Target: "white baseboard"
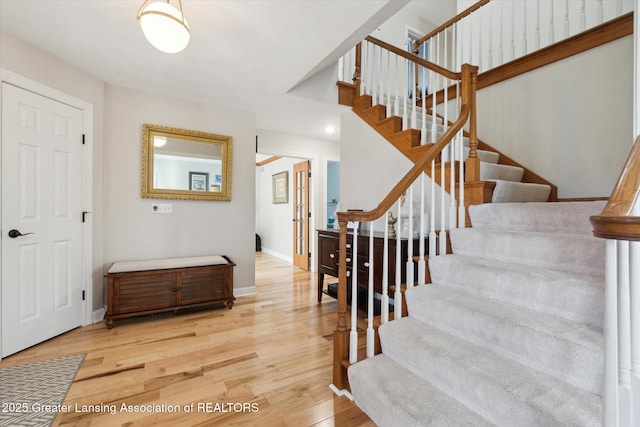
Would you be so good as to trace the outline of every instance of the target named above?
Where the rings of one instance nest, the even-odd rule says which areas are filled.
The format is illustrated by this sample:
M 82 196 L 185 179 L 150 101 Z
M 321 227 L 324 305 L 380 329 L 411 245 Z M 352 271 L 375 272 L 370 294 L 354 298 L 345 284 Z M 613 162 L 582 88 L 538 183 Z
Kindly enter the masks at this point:
M 265 253 L 276 257 L 286 261 L 292 264 L 293 264 L 293 259 L 292 257 L 263 247 L 262 250 Z
M 93 311 L 92 316 L 92 320 L 94 324 L 100 322 L 104 320 L 104 316 L 106 312 L 106 307 L 104 307 L 97 310 Z
M 247 286 L 249 287 L 235 288 L 234 289 L 234 296 L 237 297 L 242 297 L 246 296 L 255 295 L 257 294 L 257 290 L 255 286 Z
M 338 389 L 334 384 L 330 384 L 329 387 L 337 396 L 344 396 L 348 398 L 349 400 L 353 401 L 353 397 L 352 395 L 348 390 L 344 389 Z

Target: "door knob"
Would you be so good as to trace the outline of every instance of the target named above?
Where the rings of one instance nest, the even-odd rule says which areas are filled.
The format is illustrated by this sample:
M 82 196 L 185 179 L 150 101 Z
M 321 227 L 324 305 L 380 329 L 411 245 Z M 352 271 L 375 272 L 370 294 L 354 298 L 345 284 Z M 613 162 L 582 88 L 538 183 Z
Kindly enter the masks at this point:
M 17 229 L 13 229 L 8 232 L 8 236 L 11 238 L 15 238 L 32 234 L 35 234 L 31 232 L 23 234 L 18 230 Z

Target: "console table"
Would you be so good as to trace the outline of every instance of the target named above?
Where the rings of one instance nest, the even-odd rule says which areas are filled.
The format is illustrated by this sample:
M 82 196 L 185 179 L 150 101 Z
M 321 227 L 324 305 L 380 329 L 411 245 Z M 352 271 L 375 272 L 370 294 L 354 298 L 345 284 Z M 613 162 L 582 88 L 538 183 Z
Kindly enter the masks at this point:
M 115 319 L 164 312 L 223 303 L 231 310 L 233 303 L 233 268 L 236 264 L 226 256 L 204 256 L 196 257 L 115 262 L 109 269 L 107 275 L 107 310 L 105 316 L 105 321 L 108 328 L 113 328 Z
M 339 232 L 335 230 L 317 230 L 318 254 L 317 261 L 318 283 L 317 299 L 321 302 L 323 293 L 329 293 L 324 288 L 324 274 L 337 278 L 339 270 Z M 369 231 L 358 234 L 357 268 L 358 274 L 358 287 L 368 289 L 369 271 Z M 384 238 L 384 233 L 374 231 L 373 280 L 375 292 L 382 293 Z M 388 246 L 388 285 L 394 285 L 396 273 L 396 239 L 389 239 Z M 408 239 L 404 237 L 401 241 L 401 259 L 406 263 L 408 251 Z M 353 234 L 348 231 L 347 258 L 352 258 L 352 250 Z M 414 255 L 419 253 L 419 238 L 412 239 Z M 406 268 L 401 268 L 401 275 L 402 284 L 406 281 Z M 417 262 L 414 268 L 414 277 L 417 277 Z M 428 243 L 425 237 L 425 248 L 428 248 Z

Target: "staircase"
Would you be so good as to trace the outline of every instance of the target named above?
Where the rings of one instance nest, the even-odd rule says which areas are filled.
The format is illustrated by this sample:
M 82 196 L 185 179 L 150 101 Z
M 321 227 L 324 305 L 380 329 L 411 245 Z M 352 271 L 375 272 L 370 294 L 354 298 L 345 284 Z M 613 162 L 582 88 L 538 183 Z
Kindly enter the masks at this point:
M 438 36 L 430 42 L 432 62 L 369 36 L 344 59 L 344 76 L 353 76 L 350 82 L 338 82 L 341 105 L 348 105 L 415 164 L 372 210 L 337 212 L 340 229 L 337 319 L 334 340 L 332 389 L 339 395 L 349 395 L 379 426 L 558 425 L 593 426 L 636 426 L 640 417 L 640 319 L 638 315 L 640 286 L 640 136 L 636 142 L 608 202 L 542 203 L 556 198 L 556 188 L 477 139 L 476 89 L 496 83 L 497 73 L 480 82 L 477 66 L 463 62 L 458 73 L 447 69 L 447 58 L 438 66 Z M 357 297 L 359 273 L 368 275 L 365 323 L 355 303 L 347 307 L 347 287 Z M 411 236 L 420 244 L 414 251 L 390 253 L 388 241 Z M 381 266 L 373 257 L 375 234 L 383 237 Z M 519 73 L 541 66 L 534 54 L 522 57 L 529 65 L 517 68 Z M 404 273 L 406 284 L 392 288 L 387 280 L 395 274 L 397 284 Z M 581 36 L 567 39 L 563 46 L 583 45 Z M 369 260 L 357 252 L 369 240 Z M 500 66 L 501 80 L 515 75 Z M 555 62 L 555 44 L 544 63 Z M 395 272 L 388 270 L 388 259 L 395 256 Z M 375 271 L 381 271 L 381 283 L 374 283 Z M 376 304 L 382 309 L 379 318 L 373 317 Z M 594 41 L 604 27 L 592 29 Z M 393 304 L 394 313 L 388 313 L 391 300 L 404 304 Z
M 605 202 L 484 204 L 469 207 L 472 228 L 450 229 L 452 253 L 428 259 L 432 283 L 408 288 L 405 293 L 409 316 L 382 325 L 379 330 L 382 353 L 350 366 L 348 372 L 351 391 L 356 403 L 380 426 L 505 425 L 545 426 L 556 425 L 596 426 L 602 421 L 601 394 L 603 366 L 604 241 L 592 237 L 589 216 L 599 214 Z

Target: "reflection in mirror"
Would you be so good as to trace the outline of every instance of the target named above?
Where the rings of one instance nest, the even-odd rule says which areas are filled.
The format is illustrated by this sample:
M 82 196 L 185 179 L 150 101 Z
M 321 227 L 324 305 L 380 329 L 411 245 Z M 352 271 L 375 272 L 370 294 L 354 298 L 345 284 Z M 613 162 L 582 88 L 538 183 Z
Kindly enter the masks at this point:
M 231 200 L 231 137 L 194 131 L 144 124 L 143 129 L 142 189 L 142 197 L 153 198 L 199 200 Z

